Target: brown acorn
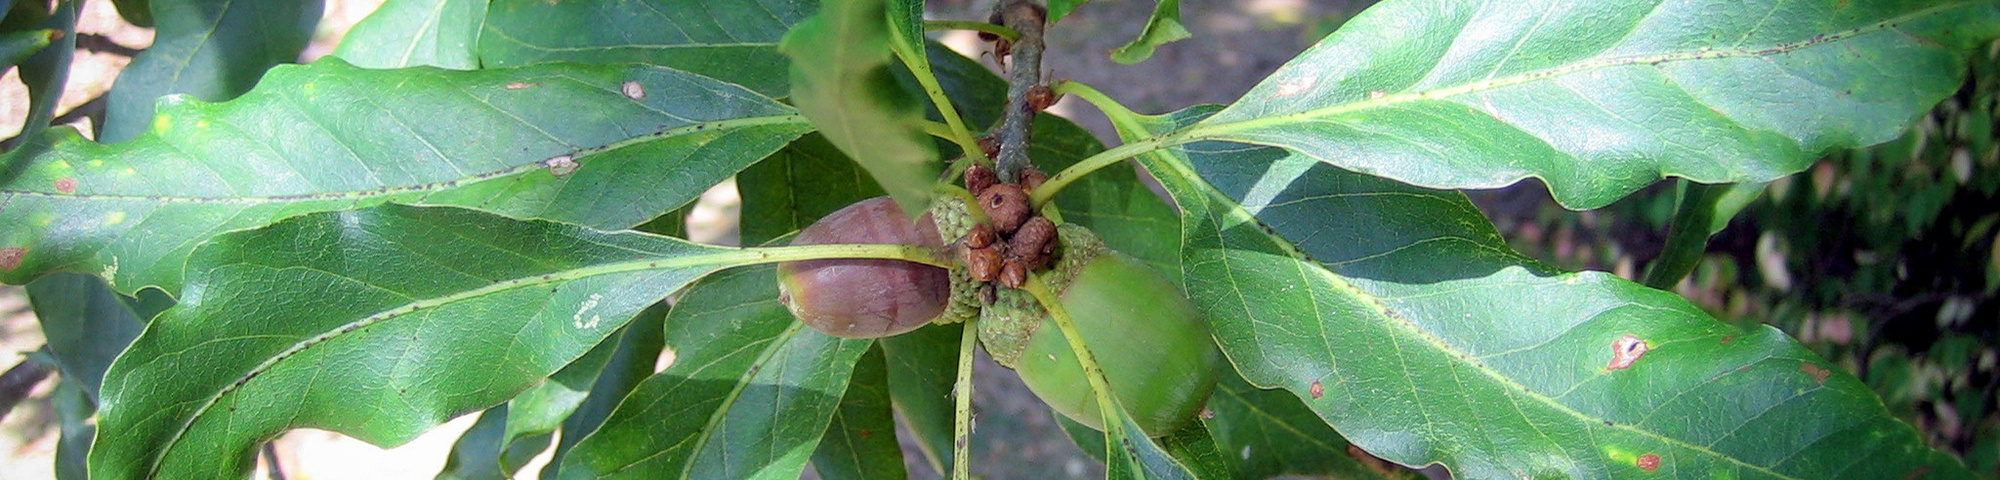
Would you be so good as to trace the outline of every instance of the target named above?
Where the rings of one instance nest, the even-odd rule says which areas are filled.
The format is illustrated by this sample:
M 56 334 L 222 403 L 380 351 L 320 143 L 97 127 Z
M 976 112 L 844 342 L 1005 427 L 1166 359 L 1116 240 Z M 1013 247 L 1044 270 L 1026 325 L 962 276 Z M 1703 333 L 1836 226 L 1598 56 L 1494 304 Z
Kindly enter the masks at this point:
M 821 259 L 780 263 L 779 272 L 781 300 L 796 318 L 827 334 L 845 338 L 875 338 L 895 335 L 916 329 L 940 316 L 951 297 L 949 271 L 933 266 L 892 259 Z M 893 199 L 885 196 L 861 201 L 832 213 L 804 229 L 792 240 L 793 245 L 832 244 L 883 244 L 939 246 L 943 243 L 929 214 L 912 223 Z

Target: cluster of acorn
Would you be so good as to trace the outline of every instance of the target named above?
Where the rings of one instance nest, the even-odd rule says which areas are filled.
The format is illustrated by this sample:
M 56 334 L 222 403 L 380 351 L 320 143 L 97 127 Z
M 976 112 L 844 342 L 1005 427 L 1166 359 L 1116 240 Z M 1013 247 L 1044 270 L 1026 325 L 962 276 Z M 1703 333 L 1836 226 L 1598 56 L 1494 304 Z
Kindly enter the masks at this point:
M 888 197 L 869 198 L 828 215 L 799 233 L 792 244 L 893 244 L 925 246 L 955 253 L 959 261 L 949 269 L 898 260 L 824 259 L 781 263 L 779 269 L 781 300 L 799 320 L 825 333 L 848 338 L 878 338 L 904 333 L 930 323 L 958 323 L 976 318 L 980 343 L 997 363 L 1016 370 L 1026 385 L 1056 411 L 1089 427 L 1103 429 L 1093 390 L 1071 346 L 1034 297 L 1022 288 L 1037 271 L 1067 311 L 1121 404 L 1142 431 L 1152 435 L 1167 434 L 1196 416 L 1214 386 L 1221 360 L 1205 324 L 1175 285 L 1138 259 L 1106 248 L 1094 234 L 1077 225 L 1059 225 L 1033 211 L 1028 195 L 1048 177 L 1029 167 L 1019 183 L 1000 183 L 990 168 L 974 165 L 965 172 L 968 195 L 942 194 L 926 214 L 913 221 Z

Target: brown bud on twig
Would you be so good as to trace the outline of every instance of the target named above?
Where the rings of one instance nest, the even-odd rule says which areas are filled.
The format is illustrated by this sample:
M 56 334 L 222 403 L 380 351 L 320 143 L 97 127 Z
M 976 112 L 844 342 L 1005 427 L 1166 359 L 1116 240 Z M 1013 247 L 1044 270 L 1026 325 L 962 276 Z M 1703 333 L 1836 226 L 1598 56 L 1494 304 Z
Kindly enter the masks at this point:
M 967 190 L 973 194 L 978 195 L 999 182 L 996 172 L 992 169 L 979 164 L 975 163 L 967 167 L 964 178 Z
M 1030 165 L 1022 173 L 1020 184 L 1024 190 L 1031 193 L 1048 180 L 1050 175 Z
M 1030 219 L 1015 233 L 1010 242 L 1009 260 L 1017 260 L 1028 269 L 1037 269 L 1047 265 L 1055 248 L 1056 228 L 1053 222 L 1044 217 L 1035 217 Z
M 980 282 L 990 282 L 998 278 L 1004 263 L 1004 258 L 1000 249 L 995 246 L 989 246 L 985 248 L 972 248 L 961 244 L 961 251 L 972 278 Z
M 1027 96 L 1025 105 L 1033 111 L 1039 112 L 1045 110 L 1059 101 L 1060 97 L 1055 94 L 1049 86 L 1045 85 L 1037 85 L 1030 88 L 1027 92 Z
M 1011 261 L 1006 262 L 1000 274 L 999 283 L 1010 288 L 1020 288 L 1024 286 L 1027 279 L 1027 267 L 1021 261 Z
M 986 136 L 978 139 L 978 145 L 989 160 L 997 157 L 1001 148 L 998 139 L 992 136 Z
M 1033 213 L 1028 203 L 1028 197 L 1018 184 L 999 183 L 988 188 L 979 195 L 979 203 L 991 220 L 996 231 L 1003 235 L 1010 235 L 1022 225 Z
M 967 246 L 976 249 L 986 248 L 994 243 L 997 239 L 997 235 L 989 224 L 980 223 L 973 226 L 971 230 L 966 235 L 964 243 Z

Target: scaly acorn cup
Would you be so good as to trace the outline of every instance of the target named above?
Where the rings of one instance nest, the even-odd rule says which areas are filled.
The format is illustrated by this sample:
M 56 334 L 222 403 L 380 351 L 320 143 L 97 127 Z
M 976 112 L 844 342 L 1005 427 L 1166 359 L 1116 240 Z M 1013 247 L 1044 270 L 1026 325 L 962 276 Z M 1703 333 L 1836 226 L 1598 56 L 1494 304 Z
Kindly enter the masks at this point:
M 983 214 L 970 208 L 969 200 L 958 195 L 941 192 L 934 200 L 928 216 L 934 219 L 939 237 L 948 241 L 961 241 L 978 224 L 985 222 Z M 942 324 L 962 323 L 979 317 L 981 308 L 979 297 L 980 283 L 973 279 L 968 266 L 961 262 L 953 264 L 949 270 L 950 292 L 951 297 L 945 311 L 933 321 Z
M 824 259 L 780 263 L 778 270 L 781 300 L 795 317 L 818 330 L 841 338 L 878 338 L 905 333 L 938 319 L 945 311 L 951 295 L 951 276 L 946 269 L 902 260 L 884 259 Z M 884 196 L 861 201 L 829 214 L 801 231 L 791 243 L 795 245 L 830 244 L 890 244 L 938 247 L 943 245 L 938 228 L 929 213 L 912 223 L 892 198 Z
M 1202 408 L 1213 389 L 1223 360 L 1205 325 L 1179 288 L 1136 258 L 1105 248 L 1095 235 L 1076 225 L 1058 226 L 1062 254 L 1046 277 L 1103 371 L 1116 397 L 1143 432 L 1150 436 L 1166 435 L 1194 417 Z M 1089 382 L 1064 335 L 1026 291 L 1002 288 L 995 302 L 984 309 L 979 325 L 981 341 L 997 362 L 1015 369 L 1026 385 L 1055 410 L 1084 425 L 1102 431 L 1103 421 Z

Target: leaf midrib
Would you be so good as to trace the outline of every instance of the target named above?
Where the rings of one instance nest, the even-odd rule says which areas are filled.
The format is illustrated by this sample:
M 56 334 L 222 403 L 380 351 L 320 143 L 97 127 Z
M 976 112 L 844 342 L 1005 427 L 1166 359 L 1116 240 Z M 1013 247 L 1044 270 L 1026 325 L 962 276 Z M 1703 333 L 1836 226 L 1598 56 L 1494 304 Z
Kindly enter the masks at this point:
M 374 189 L 259 196 L 176 196 L 121 194 L 67 194 L 26 190 L 0 190 L 0 194 L 25 197 L 94 201 L 128 201 L 164 204 L 224 204 L 255 205 L 330 200 L 345 200 L 384 197 L 413 193 L 438 192 L 485 181 L 549 169 L 545 159 L 496 171 L 473 174 L 456 179 L 399 186 L 387 186 Z M 625 139 L 604 146 L 577 150 L 551 158 L 567 156 L 581 165 L 583 159 L 646 142 L 716 131 L 788 124 L 809 125 L 803 116 L 796 113 L 738 118 L 695 123 Z
M 1227 139 L 1262 144 L 1269 144 L 1231 135 L 1245 131 L 1288 125 L 1319 117 L 1325 117 L 1385 106 L 1429 100 L 1443 100 L 1462 95 L 1492 90 L 1599 69 L 1645 64 L 1662 64 L 1706 60 L 1759 57 L 1783 54 L 1814 46 L 1832 43 L 1887 29 L 1896 29 L 1904 24 L 1952 10 L 1981 5 L 1975 1 L 1937 5 L 1901 16 L 1841 32 L 1817 36 L 1801 41 L 1782 43 L 1758 49 L 1713 49 L 1656 54 L 1594 59 L 1554 68 L 1422 91 L 1390 94 L 1361 101 L 1318 108 L 1295 113 L 1261 117 L 1229 122 L 1211 123 L 1206 120 L 1184 130 L 1164 136 L 1163 147 L 1209 140 Z
M 1309 274 L 1316 274 L 1348 296 L 1364 302 L 1392 327 L 1414 335 L 1442 352 L 1451 353 L 1449 361 L 1482 373 L 1497 383 L 1558 411 L 1583 421 L 1589 426 L 1605 424 L 1605 420 L 1583 413 L 1529 388 L 1481 364 L 1468 361 L 1470 354 L 1454 347 L 1419 327 L 1404 316 L 1396 313 L 1378 298 L 1348 283 L 1346 279 L 1327 270 L 1322 264 L 1307 257 L 1286 239 L 1269 233 L 1269 228 L 1259 228 L 1261 232 L 1294 261 L 1317 268 L 1303 268 Z M 1225 200 L 1211 203 L 1223 206 L 1226 215 L 1262 225 L 1261 221 L 1205 181 L 1179 156 L 1163 155 L 1162 165 L 1170 166 L 1181 180 L 1202 190 L 1212 199 Z M 1676 447 L 1722 459 L 1745 468 L 1786 480 L 1800 480 L 1713 450 L 1648 430 L 1642 430 L 1626 424 L 1614 423 L 1605 427 L 1631 432 Z M 1231 263 L 1225 255 L 1220 262 L 1227 269 Z

